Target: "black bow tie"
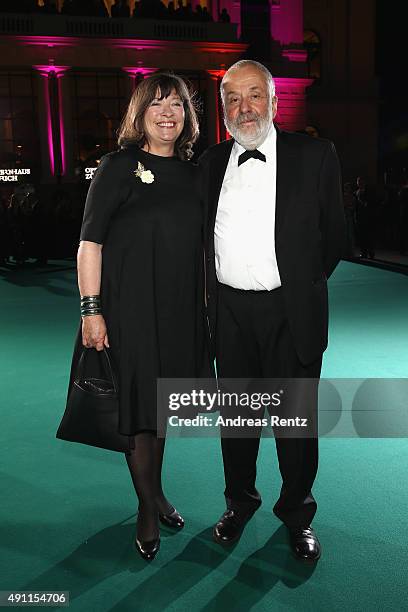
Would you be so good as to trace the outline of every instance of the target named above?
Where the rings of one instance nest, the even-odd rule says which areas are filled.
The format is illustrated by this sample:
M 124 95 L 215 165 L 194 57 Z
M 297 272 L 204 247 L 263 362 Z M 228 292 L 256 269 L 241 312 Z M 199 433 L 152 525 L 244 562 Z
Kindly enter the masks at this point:
M 260 160 L 264 162 L 266 162 L 266 157 L 263 153 L 256 149 L 254 150 L 247 150 L 241 154 L 239 155 L 238 162 L 238 167 L 249 159 L 252 158 Z

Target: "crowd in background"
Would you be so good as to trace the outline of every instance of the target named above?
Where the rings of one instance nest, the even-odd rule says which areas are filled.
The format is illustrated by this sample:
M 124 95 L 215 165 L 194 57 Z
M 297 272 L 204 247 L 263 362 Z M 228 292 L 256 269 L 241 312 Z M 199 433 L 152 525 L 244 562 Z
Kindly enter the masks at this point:
M 76 254 L 86 194 L 89 183 L 79 183 L 72 189 L 62 185 L 53 189 L 53 193 L 36 188 L 31 184 L 18 185 L 10 195 L 0 194 L 0 265 L 8 267 L 22 266 L 28 263 L 32 264 L 45 265 L 49 259 L 75 258 Z M 375 259 L 377 250 L 385 249 L 396 254 L 408 255 L 408 179 L 401 185 L 387 185 L 380 188 L 366 185 L 363 177 L 358 177 L 355 184 L 348 182 L 344 184 L 344 205 L 347 233 L 347 243 L 343 257 L 352 259 L 360 257 Z
M 380 188 L 366 184 L 364 177 L 359 176 L 355 184 L 348 182 L 344 183 L 343 195 L 347 240 L 344 256 L 348 258 L 360 257 L 372 259 L 376 258 L 376 249 L 388 249 L 402 255 L 408 255 L 408 178 L 400 185 L 388 184 Z
M 78 246 L 78 239 L 81 225 L 86 194 L 86 186 L 78 185 L 73 189 L 59 187 L 51 192 L 37 188 L 32 184 L 17 185 L 12 194 L 7 195 L 0 193 L 0 265 L 22 266 L 28 262 L 40 265 L 45 265 L 49 259 L 61 259 L 75 257 Z
M 169 1 L 167 6 L 160 0 L 140 0 L 136 3 L 132 14 L 127 0 L 115 0 L 112 6 L 110 16 L 103 0 L 64 0 L 61 10 L 58 10 L 56 0 L 44 0 L 43 6 L 39 6 L 37 0 L 3 0 L 0 4 L 0 12 L 19 13 L 60 14 L 74 16 L 84 16 L 120 18 L 145 18 L 190 21 L 212 21 L 212 17 L 207 8 L 199 5 L 194 9 L 189 1 L 184 7 L 182 0 Z M 230 17 L 226 9 L 223 9 L 218 17 L 221 22 L 230 22 Z

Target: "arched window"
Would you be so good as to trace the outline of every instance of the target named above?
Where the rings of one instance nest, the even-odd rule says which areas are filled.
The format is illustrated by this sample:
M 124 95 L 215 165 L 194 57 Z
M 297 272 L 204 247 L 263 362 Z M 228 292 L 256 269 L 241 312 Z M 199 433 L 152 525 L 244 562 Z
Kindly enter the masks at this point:
M 307 58 L 308 74 L 309 78 L 313 78 L 319 81 L 321 78 L 321 41 L 319 35 L 315 31 L 311 30 L 304 30 L 304 46 L 307 51 Z

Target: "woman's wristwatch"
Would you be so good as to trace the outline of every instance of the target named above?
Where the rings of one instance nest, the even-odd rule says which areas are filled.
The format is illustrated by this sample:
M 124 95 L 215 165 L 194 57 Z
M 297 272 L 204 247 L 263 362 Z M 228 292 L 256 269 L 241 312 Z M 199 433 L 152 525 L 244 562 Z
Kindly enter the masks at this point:
M 81 317 L 87 316 L 98 315 L 102 314 L 101 309 L 101 301 L 99 295 L 95 295 L 91 296 L 81 296 Z

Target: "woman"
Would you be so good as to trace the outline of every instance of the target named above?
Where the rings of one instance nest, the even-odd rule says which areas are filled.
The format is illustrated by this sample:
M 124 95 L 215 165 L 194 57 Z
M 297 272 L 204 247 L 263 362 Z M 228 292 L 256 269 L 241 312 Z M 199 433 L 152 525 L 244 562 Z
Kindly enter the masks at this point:
M 133 94 L 119 132 L 120 150 L 103 156 L 92 181 L 87 197 L 78 252 L 78 280 L 81 297 L 82 337 L 78 339 L 73 361 L 73 371 L 84 346 L 100 351 L 109 346 L 118 371 L 120 404 L 120 433 L 131 436 L 133 449 L 125 455 L 139 502 L 137 524 L 136 547 L 144 559 L 153 559 L 160 546 L 159 522 L 180 529 L 185 522 L 163 493 L 161 482 L 164 441 L 156 436 L 156 381 L 157 377 L 184 378 L 210 375 L 203 301 L 202 213 L 196 182 L 196 169 L 188 160 L 192 154 L 191 146 L 198 136 L 198 122 L 186 85 L 180 77 L 164 73 L 152 75 L 141 82 Z

